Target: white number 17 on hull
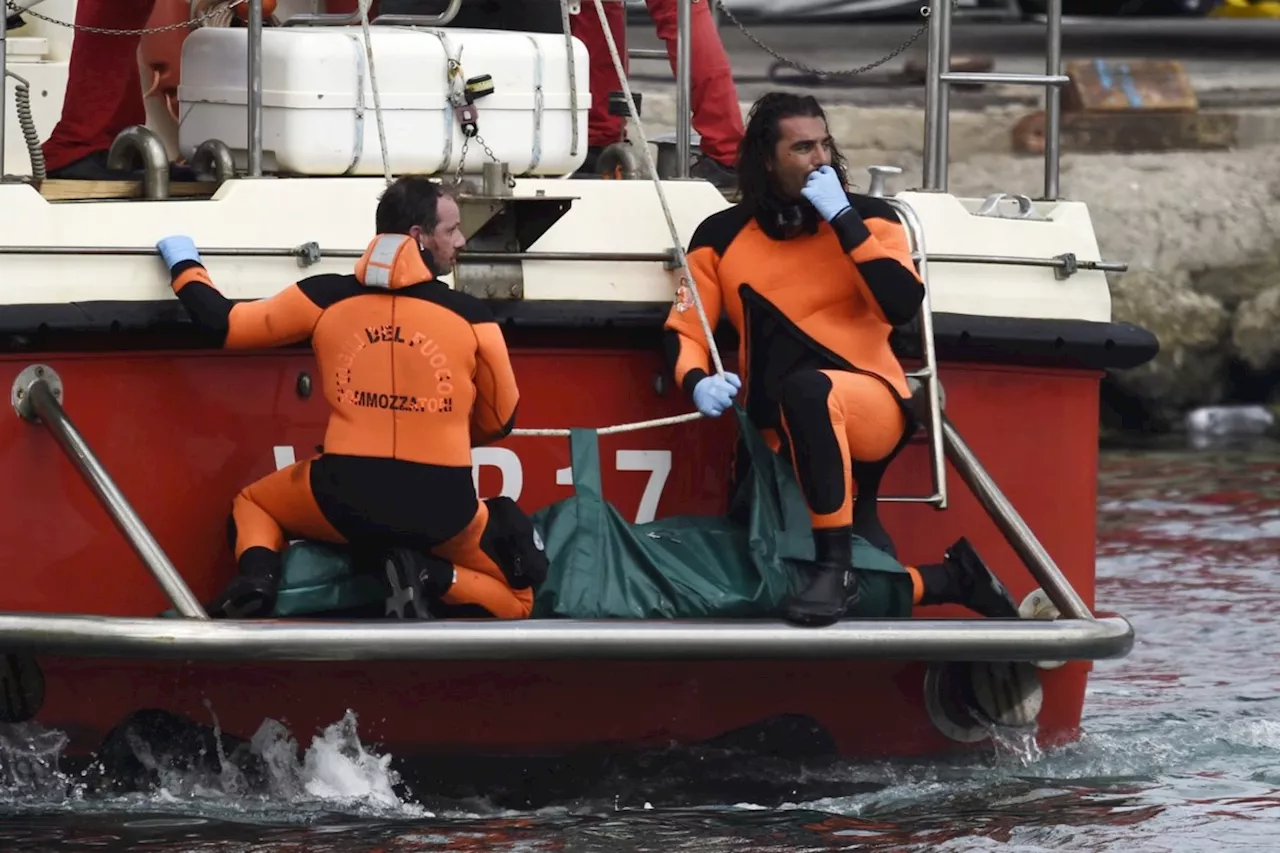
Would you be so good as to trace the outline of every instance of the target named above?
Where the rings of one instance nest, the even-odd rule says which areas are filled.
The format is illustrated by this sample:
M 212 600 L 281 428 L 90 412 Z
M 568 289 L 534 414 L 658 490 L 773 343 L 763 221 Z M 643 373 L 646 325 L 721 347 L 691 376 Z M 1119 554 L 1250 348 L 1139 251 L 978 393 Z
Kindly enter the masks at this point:
M 648 471 L 650 475 L 639 502 L 635 523 L 646 523 L 653 520 L 671 469 L 672 459 L 671 450 L 617 450 L 615 458 L 616 471 Z M 483 447 L 473 449 L 473 481 L 479 490 L 480 467 L 486 465 L 497 468 L 502 476 L 502 487 L 498 493 L 517 501 L 523 491 L 524 475 L 522 462 L 515 452 L 502 447 Z M 273 453 L 277 470 L 297 462 L 293 446 L 273 446 Z M 570 466 L 556 470 L 556 485 L 572 486 L 572 474 Z

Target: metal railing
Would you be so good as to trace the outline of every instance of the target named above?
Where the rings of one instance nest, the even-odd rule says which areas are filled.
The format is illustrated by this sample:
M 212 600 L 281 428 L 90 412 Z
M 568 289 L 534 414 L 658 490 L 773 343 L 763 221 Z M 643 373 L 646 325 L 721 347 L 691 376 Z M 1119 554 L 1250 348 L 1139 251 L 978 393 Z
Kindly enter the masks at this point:
M 674 250 L 656 252 L 590 251 L 460 251 L 457 259 L 460 264 L 493 262 L 536 261 L 564 262 L 571 261 L 616 262 L 657 262 L 674 269 L 677 262 Z M 200 248 L 200 255 L 208 257 L 293 257 L 306 266 L 327 258 L 359 259 L 367 249 L 321 249 L 315 243 L 292 248 L 246 247 L 222 247 Z M 116 246 L 0 245 L 0 256 L 9 255 L 136 256 L 154 256 L 158 253 L 154 247 Z
M 664 661 L 789 660 L 1015 661 L 1100 660 L 1122 658 L 1130 652 L 1134 638 L 1132 625 L 1119 616 L 1092 620 L 867 619 L 847 620 L 815 630 L 772 621 L 744 619 L 712 620 L 615 619 L 597 621 L 556 619 L 506 620 L 210 620 L 118 617 L 41 613 L 0 613 L 0 648 L 66 656 L 201 661 L 442 661 L 621 660 Z
M 903 200 L 885 196 L 885 201 L 893 207 L 901 217 L 909 240 L 913 259 L 916 263 L 924 291 L 919 313 L 922 356 L 925 366 L 907 374 L 908 378 L 923 382 L 927 412 L 926 416 L 929 444 L 929 456 L 933 493 L 927 496 L 879 496 L 879 502 L 921 502 L 931 504 L 940 510 L 947 509 L 948 501 L 942 430 L 942 394 L 938 371 L 928 268 L 928 259 L 925 248 L 923 227 L 913 208 Z M 881 167 L 872 167 L 872 193 L 883 197 L 883 176 L 894 170 Z

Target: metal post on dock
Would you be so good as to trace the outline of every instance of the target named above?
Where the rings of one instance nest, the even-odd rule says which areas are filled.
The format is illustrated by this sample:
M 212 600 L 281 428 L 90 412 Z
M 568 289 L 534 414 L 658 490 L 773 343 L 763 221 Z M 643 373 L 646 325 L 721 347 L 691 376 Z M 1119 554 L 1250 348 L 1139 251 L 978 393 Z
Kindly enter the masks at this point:
M 1013 549 L 1062 615 L 1070 619 L 1093 620 L 1095 617 L 1033 533 L 1001 491 L 949 419 L 943 415 L 943 437 L 948 458 Z
M 19 374 L 12 387 L 11 399 L 17 413 L 26 420 L 44 425 L 88 484 L 120 531 L 163 589 L 174 607 L 186 618 L 209 619 L 208 615 L 165 554 L 68 417 L 61 404 L 62 381 L 53 368 L 45 365 L 30 365 Z
M 690 174 L 691 146 L 692 129 L 691 102 L 691 20 L 692 0 L 677 0 L 677 16 L 676 121 L 676 142 L 677 178 L 688 178 Z
M 1049 81 L 1046 85 L 1045 129 L 1044 200 L 1056 200 L 1059 196 L 1060 134 L 1061 116 L 1061 87 Z M 1046 77 L 1053 78 L 1061 77 L 1062 0 L 1047 0 L 1047 20 Z
M 247 37 L 248 116 L 247 121 L 248 176 L 255 178 L 262 177 L 263 143 L 263 94 L 262 63 L 263 15 L 262 0 L 248 0 L 249 10 Z
M 925 107 L 925 139 L 923 161 L 923 189 L 946 192 L 947 178 L 949 114 L 949 86 L 943 81 L 943 74 L 950 70 L 950 39 L 952 0 L 929 0 L 930 16 L 927 39 L 927 57 Z

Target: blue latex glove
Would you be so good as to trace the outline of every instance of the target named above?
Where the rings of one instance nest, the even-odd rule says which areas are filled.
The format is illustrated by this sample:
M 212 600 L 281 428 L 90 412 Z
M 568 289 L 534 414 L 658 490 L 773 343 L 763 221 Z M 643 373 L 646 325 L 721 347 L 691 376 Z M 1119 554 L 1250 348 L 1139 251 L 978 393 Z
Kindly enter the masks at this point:
M 171 269 L 180 262 L 187 261 L 201 262 L 201 258 L 193 241 L 190 237 L 182 235 L 177 235 L 164 238 L 157 242 L 156 247 L 167 267 Z
M 692 395 L 694 404 L 698 411 L 708 417 L 717 417 L 732 404 L 732 399 L 741 386 L 741 380 L 737 375 L 727 372 L 722 376 L 716 374 L 705 377 L 695 385 Z
M 802 195 L 811 203 L 828 222 L 850 207 L 846 192 L 840 180 L 838 172 L 829 165 L 825 165 L 809 174 L 806 184 L 801 191 Z

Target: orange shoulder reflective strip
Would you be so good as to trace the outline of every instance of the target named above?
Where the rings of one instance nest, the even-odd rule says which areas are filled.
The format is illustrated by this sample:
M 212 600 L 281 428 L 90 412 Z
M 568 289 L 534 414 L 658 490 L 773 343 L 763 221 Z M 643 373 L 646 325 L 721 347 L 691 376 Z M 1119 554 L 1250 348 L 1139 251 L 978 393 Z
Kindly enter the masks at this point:
M 355 274 L 362 284 L 370 288 L 395 289 L 429 280 L 433 277 L 422 258 L 416 242 L 408 235 L 398 234 L 383 234 L 375 237 L 356 265 Z

